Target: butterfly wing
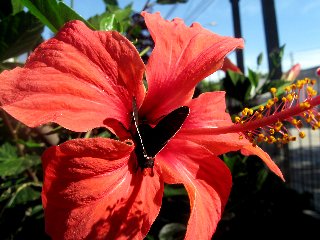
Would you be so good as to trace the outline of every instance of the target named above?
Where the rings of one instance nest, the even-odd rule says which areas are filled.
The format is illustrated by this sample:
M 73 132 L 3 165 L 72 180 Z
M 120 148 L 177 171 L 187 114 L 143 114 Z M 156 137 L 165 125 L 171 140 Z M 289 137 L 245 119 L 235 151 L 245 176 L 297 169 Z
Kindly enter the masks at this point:
M 160 151 L 161 151 L 171 138 L 179 131 L 188 115 L 190 111 L 189 107 L 183 106 L 176 109 L 161 119 L 157 125 L 153 128 L 141 126 L 140 131 L 142 134 L 142 140 L 146 151 L 149 156 L 154 157 Z

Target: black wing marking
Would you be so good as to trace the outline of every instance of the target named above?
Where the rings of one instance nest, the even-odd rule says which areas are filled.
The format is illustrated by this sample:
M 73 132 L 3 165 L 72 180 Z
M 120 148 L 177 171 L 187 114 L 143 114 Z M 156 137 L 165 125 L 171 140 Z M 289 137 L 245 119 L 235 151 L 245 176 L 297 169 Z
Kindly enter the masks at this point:
M 179 131 L 188 115 L 190 111 L 189 107 L 183 106 L 176 109 L 170 113 L 160 120 L 158 124 L 153 128 L 145 124 L 141 126 L 141 133 L 143 144 L 148 156 L 156 157 L 154 156 L 163 149 L 170 139 Z
M 136 133 L 134 137 L 137 145 L 135 150 L 137 155 L 138 160 L 140 168 L 152 168 L 154 163 L 154 158 L 165 146 L 172 137 L 179 131 L 188 115 L 190 111 L 189 107 L 185 106 L 180 107 L 176 109 L 170 113 L 160 120 L 158 124 L 153 128 L 149 125 L 143 123 L 139 125 L 138 112 L 135 98 L 133 98 L 133 119 L 136 130 Z

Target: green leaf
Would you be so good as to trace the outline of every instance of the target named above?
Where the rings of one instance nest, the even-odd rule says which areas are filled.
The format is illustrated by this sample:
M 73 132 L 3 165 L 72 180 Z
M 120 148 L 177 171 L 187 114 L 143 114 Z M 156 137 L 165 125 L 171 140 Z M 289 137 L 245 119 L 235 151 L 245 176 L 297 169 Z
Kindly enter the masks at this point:
M 259 170 L 256 184 L 256 188 L 259 190 L 261 189 L 263 185 L 266 180 L 268 175 L 268 171 L 267 170 L 263 168 L 264 169 L 261 169 Z
M 228 97 L 231 97 L 237 100 L 242 103 L 246 102 L 250 96 L 251 91 L 253 86 L 249 79 L 244 76 L 244 75 L 228 70 L 226 76 L 223 80 L 222 82 L 223 84 L 223 88 L 226 92 Z
M 17 151 L 15 147 L 7 143 L 4 143 L 0 148 L 0 176 L 3 177 L 9 176 L 16 175 L 20 173 L 33 166 L 40 164 L 40 160 L 38 156 L 30 156 L 20 157 L 17 155 Z
M 166 197 L 179 196 L 183 196 L 187 195 L 187 193 L 184 187 L 176 187 L 168 185 L 165 185 L 164 192 L 164 196 Z
M 45 145 L 45 144 L 41 142 L 41 143 L 36 142 L 32 140 L 25 141 L 20 139 L 17 142 L 24 145 L 29 148 L 37 148 L 44 147 Z
M 284 93 L 285 93 L 285 87 L 291 85 L 291 82 L 290 82 L 286 80 L 282 80 L 278 79 L 276 80 L 266 81 L 266 82 L 261 88 L 261 94 L 268 92 L 269 92 L 271 88 L 275 88 L 277 89 L 276 96 L 278 97 Z
M 111 31 L 111 30 L 115 30 L 121 32 L 121 28 L 119 23 L 115 18 L 115 14 L 113 14 L 108 16 L 107 16 L 103 18 L 100 22 L 100 30 Z
M 12 8 L 12 14 L 15 14 L 20 12 L 23 11 L 23 6 L 20 0 L 11 0 Z
M 270 54 L 271 62 L 272 60 L 273 66 L 275 66 L 276 67 L 280 65 L 282 60 L 285 48 L 285 45 L 282 46 L 278 49 L 273 50 Z
M 44 205 L 41 204 L 37 205 L 28 209 L 26 212 L 26 216 L 32 217 L 33 215 L 36 219 L 40 219 L 43 218 L 43 206 Z
M 28 8 L 30 12 L 36 16 L 40 21 L 48 27 L 51 31 L 55 33 L 67 22 L 71 20 L 80 20 L 84 22 L 90 28 L 94 29 L 94 27 L 87 21 L 72 9 L 61 1 L 57 2 L 56 0 L 20 0 L 24 6 Z
M 1 193 L 0 198 L 0 202 L 1 202 L 10 198 L 12 194 L 12 188 L 10 187 L 6 189 Z
M 21 184 L 17 189 L 15 193 L 14 193 L 9 201 L 6 206 L 8 208 L 14 207 L 15 205 L 22 204 L 26 204 L 27 202 L 36 200 L 40 198 L 41 194 L 41 184 L 36 183 L 32 182 L 28 182 L 28 183 Z M 38 188 L 33 188 L 36 187 Z
M 100 137 L 105 138 L 110 138 L 111 137 L 111 133 L 109 131 L 105 131 L 100 133 L 96 136 Z
M 244 75 L 233 71 L 227 70 L 227 73 L 234 86 L 236 86 L 239 81 L 242 82 L 244 81 Z
M 111 5 L 118 6 L 118 4 L 117 0 L 103 0 L 106 5 Z
M 257 58 L 257 65 L 260 66 L 262 62 L 263 58 L 263 53 L 260 53 Z
M 132 13 L 132 7 L 133 6 L 129 5 L 123 9 L 121 9 L 116 6 L 108 6 L 107 12 L 105 12 L 99 15 L 95 15 L 95 16 L 88 19 L 88 22 L 97 29 L 100 30 L 115 30 L 119 32 L 126 32 L 126 31 L 130 25 L 130 17 Z
M 256 88 L 258 86 L 259 80 L 259 74 L 249 68 L 248 71 L 248 78 L 251 84 Z
M 17 14 L 8 16 L 0 22 L 0 62 L 7 59 L 18 56 L 28 51 L 30 51 L 42 40 L 41 34 L 43 30 L 43 26 L 34 16 L 29 13 L 24 12 L 20 12 Z

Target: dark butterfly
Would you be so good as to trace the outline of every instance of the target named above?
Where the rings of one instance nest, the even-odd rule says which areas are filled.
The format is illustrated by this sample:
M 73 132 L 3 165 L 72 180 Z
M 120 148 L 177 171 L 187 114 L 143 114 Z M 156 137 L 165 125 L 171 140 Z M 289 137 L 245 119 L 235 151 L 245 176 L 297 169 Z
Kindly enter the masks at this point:
M 162 118 L 154 128 L 147 124 L 143 123 L 139 124 L 137 108 L 136 103 L 134 98 L 133 100 L 133 119 L 136 130 L 134 137 L 136 144 L 135 150 L 137 157 L 139 166 L 143 169 L 148 168 L 152 168 L 154 165 L 154 159 L 157 154 L 163 149 L 171 138 L 178 132 L 188 115 L 190 111 L 189 107 L 185 106 L 180 107 L 176 109 L 167 115 Z

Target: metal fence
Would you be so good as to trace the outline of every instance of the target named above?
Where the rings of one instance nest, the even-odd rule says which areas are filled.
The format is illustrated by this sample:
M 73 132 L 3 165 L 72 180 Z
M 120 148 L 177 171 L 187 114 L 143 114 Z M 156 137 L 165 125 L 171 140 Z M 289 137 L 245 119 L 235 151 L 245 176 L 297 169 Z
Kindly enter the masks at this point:
M 292 188 L 300 192 L 306 192 L 312 194 L 312 202 L 314 207 L 316 211 L 320 212 L 320 134 L 319 130 L 313 131 L 309 128 L 304 128 L 303 131 L 305 131 L 307 135 L 303 141 L 300 139 L 294 142 L 290 143 L 288 147 L 287 158 L 289 170 L 288 172 L 290 181 L 289 183 Z
M 301 193 L 309 193 L 312 197 L 311 202 L 315 210 L 320 214 L 320 130 L 312 130 L 311 127 L 305 126 L 301 130 L 306 133 L 306 137 L 303 140 L 297 137 L 297 141 L 291 142 L 283 148 L 279 149 L 271 149 L 271 154 L 276 156 L 276 160 L 283 171 L 287 180 L 289 186 Z M 298 79 L 302 79 L 306 77 L 313 79 L 318 79 L 315 88 L 320 94 L 320 79 L 316 74 L 316 68 L 306 70 L 302 71 Z M 289 130 L 292 135 L 298 136 L 298 130 L 291 128 Z

